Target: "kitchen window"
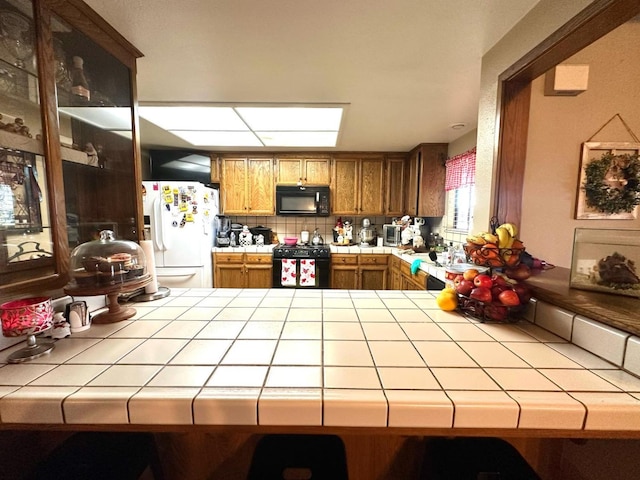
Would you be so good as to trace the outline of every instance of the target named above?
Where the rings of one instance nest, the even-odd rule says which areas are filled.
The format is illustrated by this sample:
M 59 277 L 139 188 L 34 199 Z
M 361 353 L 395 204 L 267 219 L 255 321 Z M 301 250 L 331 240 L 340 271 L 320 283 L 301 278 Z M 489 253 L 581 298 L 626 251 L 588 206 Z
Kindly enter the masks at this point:
M 474 204 L 475 196 L 475 169 L 476 149 L 474 148 L 468 151 L 450 158 L 446 161 L 446 174 L 445 189 L 447 193 L 446 224 L 449 229 L 459 232 L 468 232 L 470 226 Z

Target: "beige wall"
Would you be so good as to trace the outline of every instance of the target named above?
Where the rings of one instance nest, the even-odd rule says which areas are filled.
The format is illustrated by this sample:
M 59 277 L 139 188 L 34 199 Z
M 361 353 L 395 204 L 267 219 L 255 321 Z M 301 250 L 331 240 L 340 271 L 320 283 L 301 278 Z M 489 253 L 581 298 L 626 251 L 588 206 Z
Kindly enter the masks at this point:
M 478 120 L 476 202 L 472 231 L 488 229 L 493 203 L 492 192 L 494 177 L 494 172 L 498 78 L 503 72 L 537 45 L 588 5 L 590 0 L 542 0 L 482 58 L 482 66 Z
M 576 227 L 616 229 L 640 229 L 640 220 L 575 220 L 575 209 L 580 169 L 581 144 L 588 140 L 608 142 L 633 142 L 632 137 L 617 118 L 595 136 L 592 136 L 618 112 L 636 136 L 640 136 L 640 60 L 640 52 L 634 46 L 640 45 L 640 22 L 628 22 L 564 62 L 568 64 L 589 64 L 588 90 L 575 97 L 544 96 L 544 75 L 532 83 L 528 152 L 525 173 L 521 233 L 529 252 L 559 266 L 570 267 L 573 247 L 573 235 Z

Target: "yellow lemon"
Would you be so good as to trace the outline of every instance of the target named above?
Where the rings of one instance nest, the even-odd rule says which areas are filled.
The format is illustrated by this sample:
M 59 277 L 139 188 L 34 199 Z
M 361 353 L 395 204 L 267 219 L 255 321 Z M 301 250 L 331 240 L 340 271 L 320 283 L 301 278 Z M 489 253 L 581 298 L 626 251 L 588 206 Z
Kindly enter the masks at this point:
M 456 309 L 458 303 L 458 299 L 457 295 L 453 289 L 447 288 L 442 290 L 436 298 L 436 302 L 439 308 L 444 311 L 452 311 Z

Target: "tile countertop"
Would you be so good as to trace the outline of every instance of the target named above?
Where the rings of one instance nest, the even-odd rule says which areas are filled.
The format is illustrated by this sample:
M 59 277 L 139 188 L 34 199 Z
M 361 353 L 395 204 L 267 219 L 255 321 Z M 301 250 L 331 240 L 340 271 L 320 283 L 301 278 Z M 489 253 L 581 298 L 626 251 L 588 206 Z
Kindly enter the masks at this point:
M 188 428 L 193 425 L 276 427 L 280 430 L 321 426 L 326 431 L 351 427 L 363 427 L 392 432 L 479 432 L 495 431 L 552 436 L 640 436 L 640 379 L 526 320 L 513 324 L 483 324 L 454 312 L 443 312 L 436 307 L 434 291 L 370 291 L 279 289 L 173 289 L 170 297 L 152 302 L 134 304 L 136 317 L 115 324 L 99 325 L 56 342 L 55 349 L 48 355 L 20 364 L 0 364 L 0 428 L 16 428 L 16 424 L 125 428 L 128 424 L 139 428 Z M 0 352 L 2 362 L 17 347 Z

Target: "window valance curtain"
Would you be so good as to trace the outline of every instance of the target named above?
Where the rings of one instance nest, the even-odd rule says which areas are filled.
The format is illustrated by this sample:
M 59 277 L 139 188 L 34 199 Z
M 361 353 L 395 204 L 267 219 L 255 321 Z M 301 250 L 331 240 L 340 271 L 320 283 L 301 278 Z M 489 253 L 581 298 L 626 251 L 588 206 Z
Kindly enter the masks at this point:
M 446 162 L 446 171 L 445 190 L 448 191 L 468 186 L 475 185 L 475 174 L 476 152 L 476 147 L 463 153 L 450 158 Z

